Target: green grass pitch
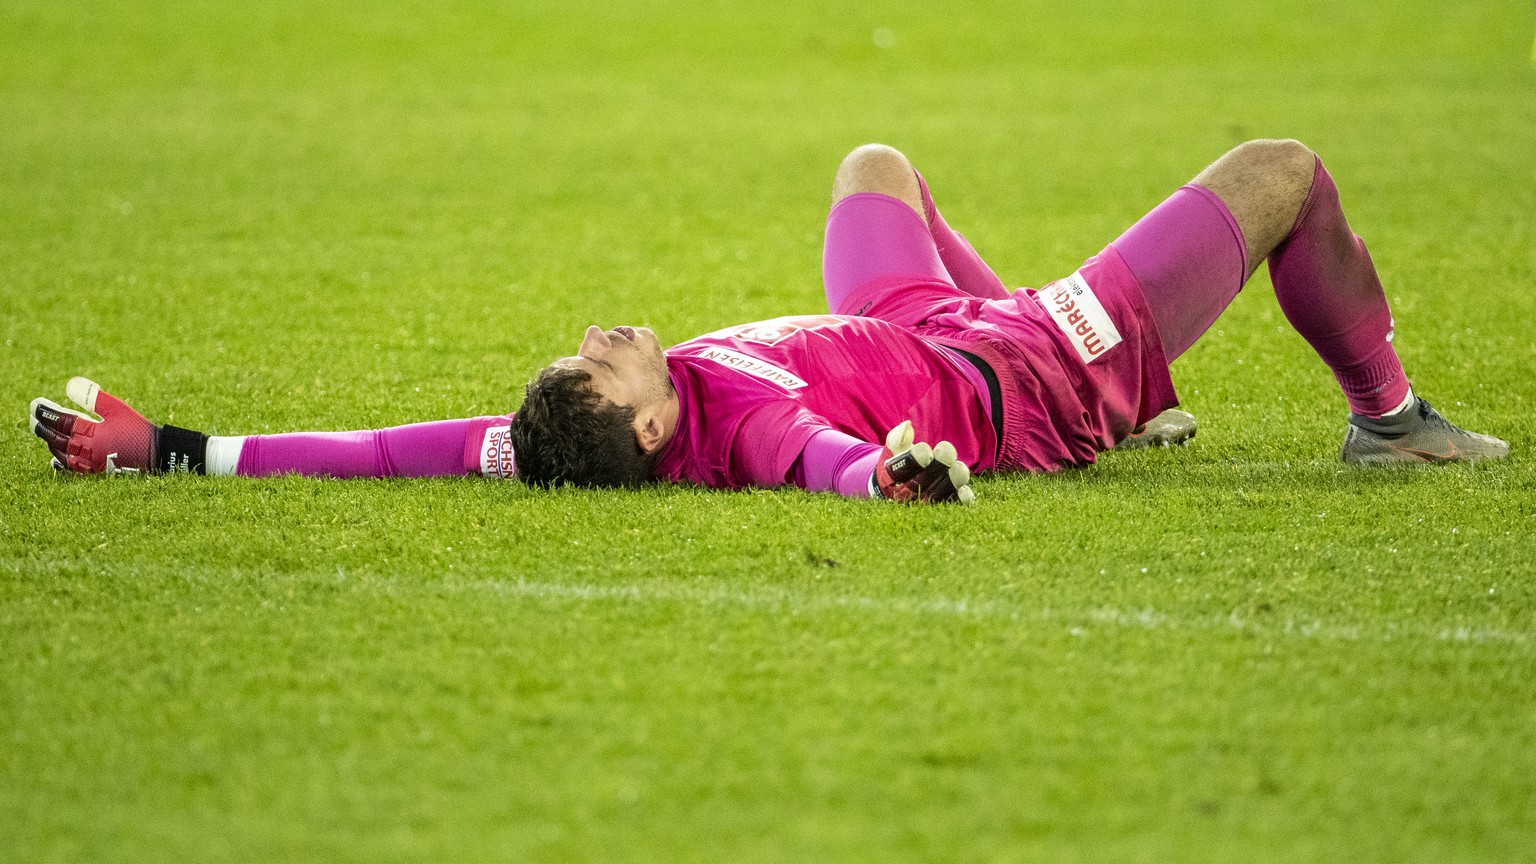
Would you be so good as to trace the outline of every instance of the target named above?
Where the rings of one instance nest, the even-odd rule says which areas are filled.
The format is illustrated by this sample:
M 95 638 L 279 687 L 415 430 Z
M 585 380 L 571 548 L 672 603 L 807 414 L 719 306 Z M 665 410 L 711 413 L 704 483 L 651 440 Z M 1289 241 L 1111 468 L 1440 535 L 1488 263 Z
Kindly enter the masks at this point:
M 427 2 L 11 1 L 0 9 L 0 407 L 9 413 L 0 436 L 0 861 L 1516 861 L 1536 859 L 1536 153 L 1530 3 L 969 2 L 949 4 Z M 795 492 L 538 493 L 488 481 L 55 480 L 22 419 L 27 401 L 86 373 L 157 419 L 221 434 L 369 427 L 514 409 L 529 373 L 570 349 L 588 322 L 650 324 L 672 342 L 729 324 L 822 308 L 818 247 L 832 174 L 846 150 L 873 139 L 903 148 L 926 173 L 946 214 L 1015 286 L 1059 278 L 1232 144 L 1262 136 L 1299 137 L 1324 155 L 1389 287 L 1401 352 L 1418 387 L 1454 420 L 1510 439 L 1515 455 L 1501 465 L 1365 473 L 1337 464 L 1344 407 L 1327 371 L 1285 324 L 1262 273 L 1173 375 L 1203 431 L 1186 450 L 1119 454 L 1063 476 L 982 478 L 977 508 L 900 509 Z

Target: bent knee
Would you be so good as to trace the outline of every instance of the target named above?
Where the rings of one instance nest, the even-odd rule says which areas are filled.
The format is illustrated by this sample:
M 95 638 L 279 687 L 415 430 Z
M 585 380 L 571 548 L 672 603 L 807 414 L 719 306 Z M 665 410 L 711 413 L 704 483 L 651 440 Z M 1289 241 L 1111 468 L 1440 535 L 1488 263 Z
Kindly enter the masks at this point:
M 843 160 L 840 171 L 880 169 L 911 170 L 911 165 L 907 157 L 894 147 L 879 143 L 868 143 L 855 148 Z
M 1248 165 L 1253 170 L 1269 174 L 1286 185 L 1304 184 L 1303 188 L 1310 185 L 1318 158 L 1316 154 L 1303 143 L 1294 139 L 1255 139 L 1238 146 L 1230 153 L 1234 158 Z
M 861 193 L 879 193 L 897 198 L 908 204 L 922 216 L 924 208 L 915 170 L 905 155 L 893 147 L 872 143 L 855 148 L 843 161 L 834 180 L 832 199 L 834 204 L 850 195 Z
M 1302 143 L 1292 139 L 1259 139 L 1249 141 L 1232 149 L 1198 175 L 1193 182 L 1208 188 L 1235 210 L 1259 209 L 1295 212 L 1310 190 L 1318 162 L 1316 154 Z

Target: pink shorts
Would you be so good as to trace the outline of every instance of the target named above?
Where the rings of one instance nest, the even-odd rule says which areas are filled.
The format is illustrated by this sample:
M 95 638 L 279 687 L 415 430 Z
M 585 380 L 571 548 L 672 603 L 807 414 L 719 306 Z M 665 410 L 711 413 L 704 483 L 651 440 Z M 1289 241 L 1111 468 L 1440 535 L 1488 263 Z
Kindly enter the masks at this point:
M 921 216 L 897 198 L 862 192 L 839 201 L 828 218 L 824 264 L 825 289 L 833 313 L 876 317 L 908 328 L 937 342 L 978 355 L 992 367 L 1002 389 L 1003 433 L 996 464 L 1003 469 L 1049 471 L 1093 462 L 1097 452 L 1111 447 L 1135 427 L 1178 402 L 1158 330 L 1135 274 L 1113 245 L 1088 260 L 1077 272 L 1038 291 L 1022 289 L 1003 299 L 983 299 L 957 288 L 940 260 L 933 237 Z

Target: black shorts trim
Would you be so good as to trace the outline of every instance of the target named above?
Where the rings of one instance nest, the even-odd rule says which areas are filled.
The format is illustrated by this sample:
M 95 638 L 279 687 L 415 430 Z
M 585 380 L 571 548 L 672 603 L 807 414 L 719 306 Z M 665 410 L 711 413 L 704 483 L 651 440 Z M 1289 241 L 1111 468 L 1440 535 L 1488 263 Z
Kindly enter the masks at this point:
M 946 344 L 945 348 L 968 362 L 976 368 L 986 382 L 990 404 L 990 417 L 997 445 L 1000 449 L 1003 438 L 1003 404 L 1000 383 L 993 369 L 981 357 Z

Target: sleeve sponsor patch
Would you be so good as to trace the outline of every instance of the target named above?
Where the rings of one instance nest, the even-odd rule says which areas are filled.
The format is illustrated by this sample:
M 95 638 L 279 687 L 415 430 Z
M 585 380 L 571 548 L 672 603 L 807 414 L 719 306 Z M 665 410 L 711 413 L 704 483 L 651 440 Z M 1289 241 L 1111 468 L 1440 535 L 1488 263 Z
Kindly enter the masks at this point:
M 479 452 L 480 473 L 487 477 L 508 479 L 516 477 L 515 456 L 510 434 L 510 424 L 489 426 L 484 432 Z
M 1108 314 L 1079 270 L 1066 278 L 1050 284 L 1037 293 L 1037 297 L 1056 324 L 1067 337 L 1084 363 L 1090 363 L 1100 358 L 1121 342 L 1122 338 Z

